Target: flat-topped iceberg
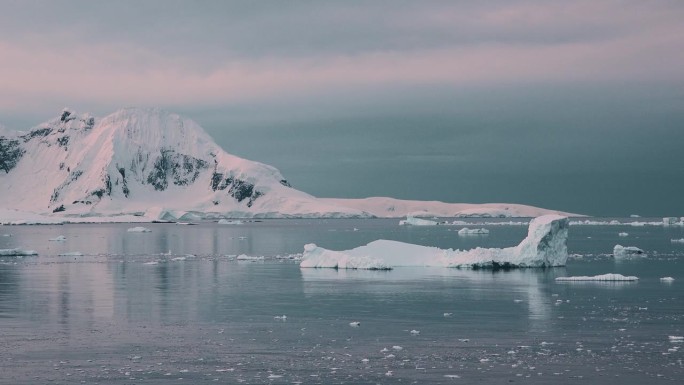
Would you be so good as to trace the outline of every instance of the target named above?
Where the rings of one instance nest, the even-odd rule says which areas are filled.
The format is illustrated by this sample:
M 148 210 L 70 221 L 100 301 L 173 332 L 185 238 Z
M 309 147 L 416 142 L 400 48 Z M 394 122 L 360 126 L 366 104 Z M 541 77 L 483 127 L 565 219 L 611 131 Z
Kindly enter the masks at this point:
M 601 282 L 610 281 L 637 281 L 639 278 L 635 276 L 626 276 L 619 274 L 610 273 L 606 274 L 593 276 L 582 276 L 560 277 L 554 279 L 557 281 L 603 281 Z
M 35 251 L 31 250 L 27 250 L 19 248 L 15 248 L 11 249 L 0 249 L 0 256 L 32 256 L 37 255 L 39 254 Z
M 443 249 L 388 240 L 377 240 L 367 245 L 344 251 L 329 250 L 310 244 L 305 245 L 301 268 L 374 269 L 389 269 L 402 266 L 427 266 L 477 268 L 520 267 L 541 267 L 564 266 L 568 257 L 566 243 L 569 224 L 567 217 L 556 215 L 547 215 L 533 219 L 530 223 L 527 237 L 517 246 L 506 248 L 478 248 L 470 250 L 461 250 Z

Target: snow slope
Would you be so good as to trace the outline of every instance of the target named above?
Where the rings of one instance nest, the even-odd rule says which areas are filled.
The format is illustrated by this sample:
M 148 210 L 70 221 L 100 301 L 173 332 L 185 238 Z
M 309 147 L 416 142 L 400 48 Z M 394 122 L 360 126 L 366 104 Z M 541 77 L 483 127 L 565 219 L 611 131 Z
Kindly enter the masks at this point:
M 520 216 L 531 217 L 556 212 L 528 206 L 497 204 L 488 205 L 450 204 L 439 202 L 402 201 L 389 198 L 371 198 L 358 200 L 336 199 L 320 199 L 292 188 L 278 170 L 273 167 L 229 154 L 219 147 L 198 124 L 181 116 L 157 109 L 126 108 L 100 119 L 86 114 L 81 115 L 66 109 L 57 117 L 22 133 L 0 133 L 0 209 L 10 209 L 14 214 L 25 212 L 28 217 L 37 214 L 60 218 L 144 216 L 147 220 L 215 217 L 400 217 L 415 211 L 442 216 L 478 216 L 499 217 Z
M 406 266 L 476 267 L 537 267 L 564 266 L 568 257 L 566 243 L 569 225 L 567 217 L 556 215 L 547 215 L 533 219 L 530 223 L 527 236 L 518 246 L 500 249 L 494 248 L 478 248 L 465 251 L 423 246 L 388 240 L 380 240 L 346 251 L 336 251 L 324 249 L 313 244 L 306 244 L 300 267 L 305 268 L 373 269 L 391 269 L 395 267 Z

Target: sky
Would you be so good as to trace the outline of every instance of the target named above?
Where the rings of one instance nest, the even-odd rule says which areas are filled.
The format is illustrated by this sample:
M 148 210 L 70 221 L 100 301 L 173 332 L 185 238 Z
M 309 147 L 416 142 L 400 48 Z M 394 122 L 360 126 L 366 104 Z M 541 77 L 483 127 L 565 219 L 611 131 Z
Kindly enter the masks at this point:
M 103 116 L 127 106 L 158 107 L 187 116 L 202 125 L 227 152 L 278 167 L 294 187 L 317 196 L 353 198 L 384 195 L 404 199 L 481 203 L 492 202 L 518 203 L 597 216 L 684 216 L 684 161 L 684 2 L 678 0 L 524 1 L 206 1 L 70 1 L 0 0 L 0 124 L 12 129 L 28 129 L 59 114 L 64 107 Z

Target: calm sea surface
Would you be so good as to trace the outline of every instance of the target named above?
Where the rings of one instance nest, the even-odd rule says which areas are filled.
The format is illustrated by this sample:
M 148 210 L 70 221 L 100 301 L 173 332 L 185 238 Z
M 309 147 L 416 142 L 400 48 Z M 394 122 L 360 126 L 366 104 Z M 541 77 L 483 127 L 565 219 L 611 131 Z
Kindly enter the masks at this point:
M 348 249 L 382 238 L 447 248 L 504 247 L 515 245 L 526 236 L 527 226 L 488 226 L 489 236 L 459 237 L 455 232 L 463 226 L 403 227 L 395 220 L 266 220 L 236 225 L 204 223 L 194 226 L 146 224 L 151 233 L 128 233 L 129 224 L 42 226 L 0 226 L 0 249 L 21 247 L 38 251 L 39 257 L 0 257 L 0 384 L 198 384 L 202 383 L 247 384 L 472 384 L 546 383 L 625 384 L 681 383 L 684 376 L 684 344 L 668 337 L 684 335 L 684 244 L 669 242 L 684 237 L 684 229 L 649 226 L 571 226 L 568 248 L 573 255 L 565 268 L 500 271 L 475 271 L 441 268 L 400 268 L 390 271 L 352 271 L 325 269 L 300 269 L 295 259 L 307 242 L 333 249 Z M 629 283 L 556 283 L 555 276 L 607 274 L 637 275 L 641 280 Z M 616 262 L 610 255 L 615 244 L 641 247 L 648 257 Z M 236 257 L 242 254 L 264 260 L 242 261 Z M 659 281 L 665 275 L 676 278 L 671 284 Z M 48 241 L 62 234 L 66 242 Z M 59 256 L 79 251 L 84 256 Z

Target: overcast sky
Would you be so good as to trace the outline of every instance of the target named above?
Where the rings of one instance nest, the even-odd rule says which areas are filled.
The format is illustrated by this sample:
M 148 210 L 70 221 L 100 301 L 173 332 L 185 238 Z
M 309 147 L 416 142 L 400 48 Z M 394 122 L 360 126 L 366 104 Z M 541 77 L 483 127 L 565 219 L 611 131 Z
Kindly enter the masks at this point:
M 64 106 L 101 116 L 126 106 L 153 106 L 184 114 L 200 123 L 228 152 L 276 166 L 295 187 L 321 197 L 393 196 L 398 198 L 460 202 L 511 202 L 596 215 L 684 215 L 684 1 L 662 1 L 340 1 L 336 2 L 264 1 L 0 1 L 0 124 L 23 130 L 56 116 Z

